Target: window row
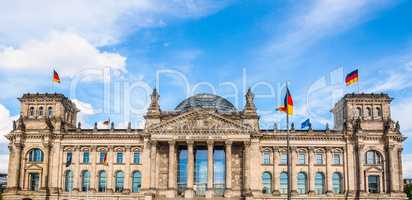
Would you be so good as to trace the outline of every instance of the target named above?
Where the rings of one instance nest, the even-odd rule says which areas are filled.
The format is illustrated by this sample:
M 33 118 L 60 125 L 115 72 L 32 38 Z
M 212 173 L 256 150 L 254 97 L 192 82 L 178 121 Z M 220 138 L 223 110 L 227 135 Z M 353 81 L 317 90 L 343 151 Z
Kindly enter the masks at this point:
M 296 177 L 297 184 L 296 189 L 299 194 L 304 194 L 308 193 L 308 183 L 307 176 L 305 172 L 299 172 Z M 316 194 L 324 194 L 326 185 L 324 173 L 320 172 L 316 172 L 314 179 L 314 188 Z M 343 193 L 343 181 L 342 174 L 338 172 L 334 172 L 332 176 L 332 191 L 337 194 Z M 264 172 L 262 175 L 262 183 L 263 187 L 262 191 L 266 194 L 272 194 L 272 176 L 270 172 Z M 279 179 L 279 190 L 281 194 L 287 194 L 288 190 L 288 172 L 281 172 Z
M 115 172 L 114 187 L 114 192 L 123 192 L 124 188 L 125 176 L 124 172 L 120 171 Z M 132 173 L 131 187 L 132 185 L 131 192 L 140 192 L 141 188 L 142 178 L 141 174 L 138 170 Z M 86 171 L 82 171 L 80 179 L 81 179 L 80 191 L 84 192 L 88 192 L 90 188 L 90 178 L 91 176 L 89 171 L 85 170 Z M 103 170 L 98 172 L 98 178 L 97 176 L 98 182 L 98 192 L 106 192 L 107 188 L 107 172 Z M 67 192 L 73 192 L 73 187 L 74 175 L 72 170 L 66 170 L 65 175 L 64 190 Z
M 52 117 L 54 112 L 52 107 L 51 106 L 47 107 L 47 111 L 45 107 L 41 106 L 40 105 L 37 109 L 37 111 L 34 106 L 31 106 L 29 109 L 29 115 L 30 117 L 39 116 L 43 116 Z
M 362 108 L 363 107 L 356 107 L 354 110 L 354 117 L 357 118 L 361 117 L 372 118 L 378 119 L 382 117 L 382 111 L 380 107 L 377 107 L 373 108 L 369 106 L 367 106 L 364 111 Z
M 325 153 L 321 152 L 315 152 L 314 155 L 314 163 L 320 165 L 326 164 L 325 160 L 325 158 L 326 160 Z M 264 150 L 262 156 L 262 164 L 266 165 L 271 164 L 272 164 L 272 160 L 271 151 L 269 150 Z M 299 151 L 297 154 L 297 164 L 301 164 L 300 165 L 309 163 L 308 162 L 307 153 L 304 151 Z M 342 154 L 341 152 L 333 152 L 332 155 L 332 164 L 337 165 L 339 165 L 343 163 L 343 159 Z M 280 156 L 279 164 L 287 164 L 287 154 L 286 152 L 282 152 L 281 151 Z
M 101 151 L 102 152 L 98 152 L 98 163 L 103 164 L 107 164 L 108 162 L 108 157 L 107 152 Z M 138 151 L 133 152 L 132 163 L 135 164 L 141 164 L 141 154 L 140 150 L 136 150 Z M 82 154 L 82 163 L 85 164 L 89 164 L 90 162 L 90 152 L 88 151 L 83 151 Z M 116 152 L 116 159 L 115 163 L 118 164 L 123 164 L 124 162 L 124 153 L 122 152 Z M 72 162 L 73 152 L 70 152 L 70 151 L 66 153 L 66 163 L 71 164 Z

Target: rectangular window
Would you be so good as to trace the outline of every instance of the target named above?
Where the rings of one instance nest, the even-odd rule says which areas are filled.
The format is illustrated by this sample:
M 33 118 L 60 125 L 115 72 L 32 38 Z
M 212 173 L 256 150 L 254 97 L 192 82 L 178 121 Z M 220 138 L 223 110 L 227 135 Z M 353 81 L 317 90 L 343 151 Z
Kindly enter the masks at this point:
M 305 153 L 299 153 L 298 156 L 298 160 L 297 164 L 306 164 Z
M 99 155 L 99 163 L 105 163 L 106 156 L 106 152 L 100 152 Z
M 316 153 L 315 156 L 315 163 L 321 165 L 319 164 L 324 164 L 323 161 L 323 154 L 321 153 Z
M 379 193 L 379 176 L 373 175 L 369 176 L 368 177 L 368 189 L 369 193 Z
M 134 152 L 133 159 L 133 163 L 136 164 L 140 164 L 140 153 L 141 152 L 138 151 Z
M 72 152 L 67 152 L 66 157 L 66 162 L 67 164 L 71 164 L 72 162 Z
M 40 179 L 39 173 L 29 173 L 29 190 L 32 191 L 39 191 L 39 187 Z
M 89 162 L 89 153 L 90 152 L 87 151 L 83 152 L 83 162 L 84 164 L 88 164 Z
M 282 153 L 280 156 L 280 164 L 287 164 L 287 154 L 286 153 Z
M 118 152 L 116 158 L 116 163 L 121 164 L 123 163 L 123 152 Z
M 262 163 L 266 165 L 270 164 L 270 152 L 266 151 L 264 152 L 263 153 L 263 158 Z
M 341 164 L 341 154 L 339 153 L 334 153 L 333 156 L 333 164 L 337 165 L 340 164 Z

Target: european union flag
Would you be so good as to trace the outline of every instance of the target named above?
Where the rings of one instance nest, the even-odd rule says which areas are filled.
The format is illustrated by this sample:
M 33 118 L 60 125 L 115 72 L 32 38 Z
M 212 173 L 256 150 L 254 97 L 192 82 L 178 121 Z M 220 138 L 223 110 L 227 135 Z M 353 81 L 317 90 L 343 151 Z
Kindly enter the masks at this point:
M 305 120 L 301 125 L 301 128 L 304 129 L 306 127 L 310 127 L 311 126 L 310 119 Z

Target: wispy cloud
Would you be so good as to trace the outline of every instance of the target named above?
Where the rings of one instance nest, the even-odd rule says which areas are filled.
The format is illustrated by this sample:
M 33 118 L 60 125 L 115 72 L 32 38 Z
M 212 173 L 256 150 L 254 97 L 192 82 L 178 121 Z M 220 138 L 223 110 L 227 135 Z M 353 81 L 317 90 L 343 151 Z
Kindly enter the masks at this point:
M 346 31 L 350 28 L 368 20 L 373 12 L 386 6 L 390 5 L 389 1 L 379 0 L 381 1 L 365 0 L 352 1 L 342 0 L 315 0 L 310 4 L 302 3 L 292 9 L 287 17 L 286 22 L 281 25 L 276 32 L 276 35 L 265 48 L 265 55 L 271 56 L 288 56 L 283 59 L 289 59 L 298 55 L 305 51 L 309 47 L 320 40 L 326 37 Z
M 76 0 L 70 1 L 55 1 L 51 0 L 31 1 L 15 0 L 17 1 L 3 1 L 0 10 L 2 16 L 0 19 L 0 44 L 15 45 L 34 38 L 38 38 L 52 31 L 71 32 L 76 33 L 83 37 L 95 46 L 102 46 L 116 43 L 131 32 L 144 28 L 163 26 L 172 20 L 187 19 L 201 17 L 210 14 L 224 7 L 229 1 L 189 0 L 176 0 L 172 1 L 150 0 L 129 0 L 119 1 L 115 0 L 91 1 Z

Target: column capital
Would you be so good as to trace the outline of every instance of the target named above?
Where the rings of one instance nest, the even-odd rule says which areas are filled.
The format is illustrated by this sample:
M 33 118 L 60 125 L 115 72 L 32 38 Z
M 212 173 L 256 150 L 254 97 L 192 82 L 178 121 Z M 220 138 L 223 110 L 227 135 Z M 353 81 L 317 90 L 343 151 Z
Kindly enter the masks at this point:
M 209 146 L 214 145 L 214 141 L 212 140 L 207 140 L 208 147 Z
M 151 140 L 150 143 L 152 145 L 157 145 L 157 141 L 155 140 Z
M 187 145 L 193 145 L 194 143 L 194 141 L 192 140 L 188 140 L 186 141 Z
M 176 142 L 175 140 L 170 140 L 172 141 L 168 141 L 168 144 L 172 146 L 173 146 L 177 143 Z
M 225 140 L 225 145 L 232 145 L 233 142 L 231 140 L 227 140 L 226 142 Z
M 245 146 L 250 146 L 251 145 L 251 141 L 245 141 L 243 142 Z
M 315 147 L 311 146 L 309 148 L 308 146 L 308 151 L 311 152 L 313 152 L 315 149 Z

